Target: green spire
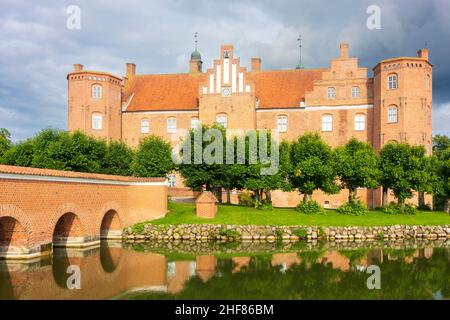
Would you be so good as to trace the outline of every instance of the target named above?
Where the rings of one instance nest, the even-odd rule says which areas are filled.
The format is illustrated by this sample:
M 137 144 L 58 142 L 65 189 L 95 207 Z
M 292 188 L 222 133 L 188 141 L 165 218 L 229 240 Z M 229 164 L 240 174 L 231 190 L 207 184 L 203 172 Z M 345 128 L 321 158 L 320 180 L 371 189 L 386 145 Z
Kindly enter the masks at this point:
M 198 38 L 198 34 L 196 31 L 194 35 L 195 41 L 195 50 L 196 51 L 192 52 L 191 56 L 191 60 L 200 60 L 201 62 L 201 55 L 199 51 L 197 50 Z

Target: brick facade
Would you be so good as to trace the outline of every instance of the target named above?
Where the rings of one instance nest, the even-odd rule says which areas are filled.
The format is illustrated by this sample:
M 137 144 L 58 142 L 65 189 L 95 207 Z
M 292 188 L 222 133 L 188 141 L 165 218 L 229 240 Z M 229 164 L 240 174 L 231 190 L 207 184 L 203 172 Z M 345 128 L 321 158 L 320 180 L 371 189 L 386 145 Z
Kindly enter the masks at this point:
M 140 139 L 150 134 L 156 134 L 166 139 L 176 148 L 197 120 L 204 124 L 211 124 L 226 119 L 227 129 L 269 129 L 279 131 L 279 139 L 292 140 L 307 132 L 317 132 L 333 147 L 345 144 L 352 137 L 370 143 L 378 150 L 389 141 L 406 142 L 417 145 L 423 145 L 431 154 L 432 132 L 432 67 L 427 49 L 420 49 L 417 57 L 401 57 L 382 60 L 373 69 L 373 77 L 368 76 L 368 68 L 359 66 L 358 58 L 349 56 L 349 44 L 340 44 L 340 55 L 332 60 L 328 68 L 316 69 L 263 70 L 261 58 L 252 58 L 250 71 L 243 66 L 232 45 L 221 45 L 219 56 L 207 70 L 201 71 L 202 62 L 198 52 L 193 55 L 186 73 L 149 75 L 136 74 L 136 65 L 127 63 L 126 75 L 118 82 L 120 78 L 105 72 L 83 71 L 81 65 L 75 65 L 75 70 L 68 74 L 69 90 L 69 131 L 80 130 L 108 139 L 120 139 L 132 147 L 137 147 Z M 329 196 L 317 192 L 312 196 L 324 206 L 336 207 L 345 202 L 346 196 L 344 191 L 337 195 Z M 298 203 L 299 195 L 276 192 L 272 199 L 275 206 L 294 206 Z M 360 190 L 359 195 L 371 206 L 381 206 L 381 190 Z M 92 97 L 92 87 L 100 77 L 103 82 L 103 101 Z M 92 130 L 92 112 L 102 113 L 104 130 Z M 176 174 L 176 188 L 183 187 L 182 179 Z M 285 128 L 280 127 L 280 120 L 285 118 Z M 175 124 L 173 133 L 169 128 L 169 123 Z M 426 203 L 432 199 L 426 196 Z
M 52 245 L 82 247 L 97 244 L 101 236 L 111 238 L 120 236 L 122 228 L 138 222 L 155 219 L 164 216 L 167 211 L 167 186 L 164 178 L 145 179 L 39 169 L 7 166 L 0 165 L 0 257 L 19 258 L 29 258 L 52 252 Z

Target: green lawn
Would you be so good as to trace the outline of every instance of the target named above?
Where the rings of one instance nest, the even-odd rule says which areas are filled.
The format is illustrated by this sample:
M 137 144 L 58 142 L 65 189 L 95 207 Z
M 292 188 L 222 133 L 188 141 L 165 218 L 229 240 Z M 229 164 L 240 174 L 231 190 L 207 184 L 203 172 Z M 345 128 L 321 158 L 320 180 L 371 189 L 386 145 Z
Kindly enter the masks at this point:
M 407 225 L 439 225 L 450 224 L 450 215 L 443 212 L 419 212 L 415 215 L 391 215 L 378 211 L 374 210 L 365 216 L 354 216 L 342 215 L 333 210 L 327 210 L 325 215 L 307 215 L 299 213 L 296 210 L 288 208 L 276 208 L 272 211 L 263 211 L 252 208 L 229 205 L 220 205 L 217 215 L 214 219 L 204 219 L 196 217 L 195 212 L 195 205 L 191 204 L 170 202 L 169 207 L 170 211 L 165 218 L 151 221 L 152 224 L 200 224 L 204 223 L 215 224 L 256 225 L 301 225 L 324 226 L 373 226 L 394 225 L 398 224 Z

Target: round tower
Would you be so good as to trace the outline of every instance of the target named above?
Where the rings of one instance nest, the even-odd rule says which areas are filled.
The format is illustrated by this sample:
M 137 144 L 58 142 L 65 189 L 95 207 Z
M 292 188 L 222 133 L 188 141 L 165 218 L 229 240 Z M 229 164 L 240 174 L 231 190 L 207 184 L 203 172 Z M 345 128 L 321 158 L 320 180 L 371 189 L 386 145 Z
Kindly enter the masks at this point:
M 432 65 L 429 61 L 429 53 L 427 49 L 420 49 L 417 57 L 402 57 L 383 60 L 374 67 L 374 147 L 380 150 L 382 146 L 390 141 L 405 142 L 414 145 L 423 145 L 429 154 L 431 153 L 432 139 Z
M 103 72 L 83 70 L 83 66 L 79 64 L 74 64 L 74 70 L 67 75 L 68 85 L 68 130 L 71 132 L 79 130 L 97 138 L 103 138 L 107 140 L 121 140 L 121 99 L 122 79 L 111 74 Z

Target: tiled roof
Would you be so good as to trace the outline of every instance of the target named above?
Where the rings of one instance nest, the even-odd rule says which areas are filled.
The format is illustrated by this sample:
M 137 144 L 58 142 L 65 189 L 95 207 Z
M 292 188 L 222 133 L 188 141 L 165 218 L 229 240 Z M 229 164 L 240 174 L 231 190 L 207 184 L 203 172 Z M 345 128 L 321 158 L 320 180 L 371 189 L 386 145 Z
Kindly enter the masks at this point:
M 136 75 L 130 83 L 126 85 L 124 90 L 125 94 L 124 97 L 126 101 L 133 95 L 130 103 L 127 108 L 127 111 L 194 110 L 198 108 L 198 103 L 200 87 L 201 83 L 206 81 L 207 77 L 206 73 L 180 74 L 144 75 Z M 298 107 L 300 102 L 305 96 L 305 92 L 313 89 L 313 81 L 321 79 L 323 70 L 317 69 L 315 70 L 287 70 L 267 71 L 249 72 L 247 79 L 256 82 L 256 96 L 260 101 L 259 108 L 283 108 Z
M 272 71 L 250 72 L 248 75 L 248 79 L 254 80 L 256 85 L 256 96 L 260 101 L 259 108 L 283 108 L 298 107 L 300 102 L 305 96 L 305 91 L 312 91 L 314 81 L 321 79 L 323 70 L 318 69 L 316 70 L 280 70 Z
M 218 201 L 214 194 L 212 192 L 208 191 L 203 191 L 198 197 L 196 200 L 196 203 L 217 203 Z
M 125 99 L 127 99 L 134 93 L 132 100 L 128 106 L 127 111 L 140 111 L 163 110 L 189 110 L 198 108 L 198 103 L 200 83 L 206 80 L 206 73 L 187 73 L 185 74 L 172 74 L 150 75 L 136 75 L 133 79 L 130 84 L 125 86 Z
M 45 169 L 25 167 L 14 166 L 0 165 L 0 173 L 12 174 L 27 175 L 47 176 L 69 178 L 90 179 L 127 182 L 164 182 L 167 178 L 146 178 L 130 177 L 111 175 L 90 173 L 86 173 L 67 171 Z

